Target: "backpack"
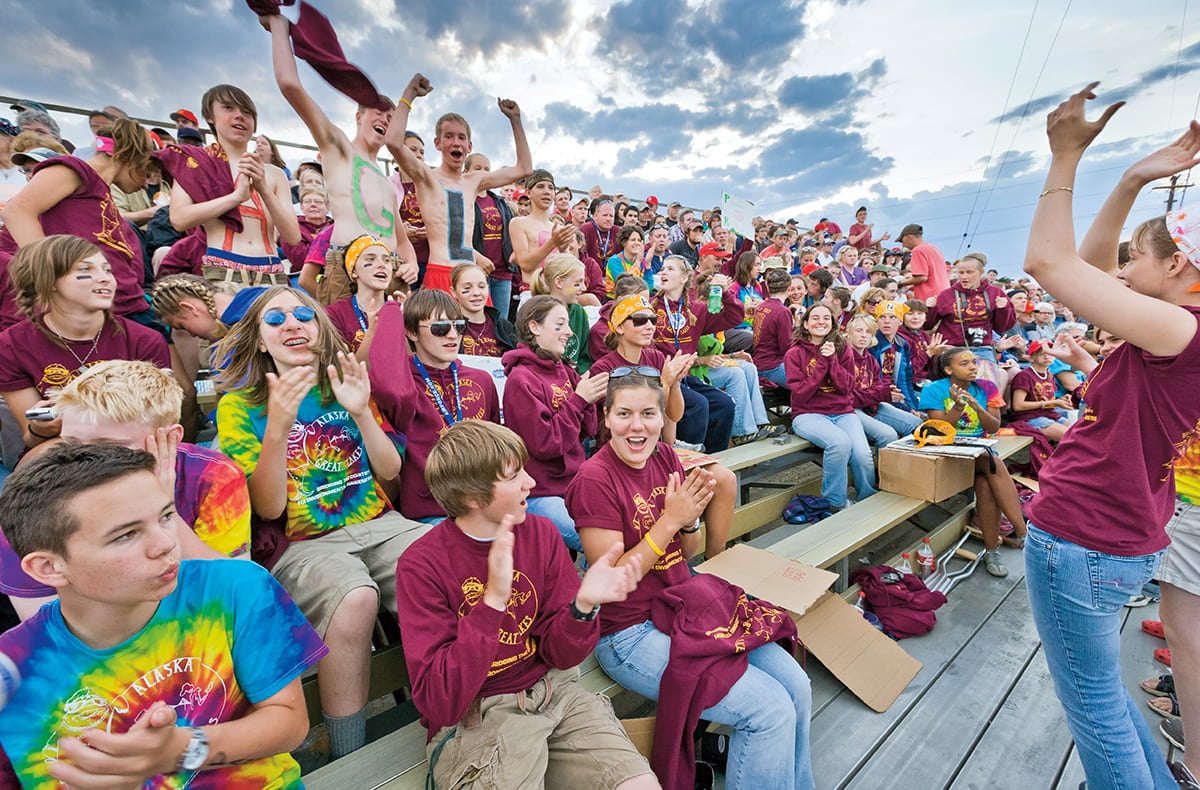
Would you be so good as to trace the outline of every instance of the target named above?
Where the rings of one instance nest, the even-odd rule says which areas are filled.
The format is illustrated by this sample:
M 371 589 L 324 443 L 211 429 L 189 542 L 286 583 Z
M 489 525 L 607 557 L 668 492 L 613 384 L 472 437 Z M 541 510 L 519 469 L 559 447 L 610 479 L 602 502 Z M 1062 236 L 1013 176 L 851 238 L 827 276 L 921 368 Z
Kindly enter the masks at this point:
M 802 495 L 796 495 L 789 502 L 782 515 L 785 521 L 792 524 L 811 524 L 833 515 L 833 508 L 826 499 L 818 496 Z
M 866 603 L 879 619 L 884 631 L 895 639 L 899 639 L 921 635 L 930 631 L 937 622 L 934 610 L 945 604 L 947 599 L 943 593 L 930 591 L 921 579 L 913 574 L 902 574 L 894 568 L 887 566 L 875 566 L 856 571 L 849 579 L 851 584 L 857 583 L 865 595 Z

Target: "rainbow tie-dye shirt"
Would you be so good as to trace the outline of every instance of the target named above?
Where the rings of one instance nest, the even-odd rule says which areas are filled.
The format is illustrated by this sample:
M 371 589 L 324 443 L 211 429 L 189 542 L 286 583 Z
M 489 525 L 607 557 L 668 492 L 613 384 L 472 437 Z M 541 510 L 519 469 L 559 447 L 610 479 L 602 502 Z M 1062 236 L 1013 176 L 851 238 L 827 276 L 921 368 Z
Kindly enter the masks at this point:
M 25 788 L 56 790 L 59 783 L 48 772 L 58 756 L 58 741 L 93 728 L 124 734 L 157 700 L 174 708 L 178 726 L 211 726 L 245 717 L 253 705 L 273 697 L 329 652 L 284 590 L 259 566 L 242 560 L 201 560 L 181 562 L 176 589 L 159 604 L 158 609 L 141 631 L 120 645 L 100 651 L 88 647 L 67 629 L 58 600 L 41 608 L 33 618 L 0 636 L 0 651 L 15 663 L 21 676 L 20 686 L 0 715 L 0 742 Z M 299 765 L 286 753 L 235 766 L 155 777 L 146 782 L 145 788 L 301 788 Z
M 378 517 L 391 508 L 374 478 L 361 434 L 352 417 L 337 403 L 322 407 L 318 388 L 314 387 L 302 402 L 287 441 L 287 537 L 291 540 L 310 539 L 346 525 L 362 523 Z M 217 413 L 220 447 L 249 477 L 257 468 L 267 421 L 266 407 L 249 404 L 243 391 L 233 391 L 220 398 Z M 376 420 L 387 431 L 391 431 L 372 402 L 371 407 Z M 390 432 L 398 449 L 403 453 L 404 439 Z

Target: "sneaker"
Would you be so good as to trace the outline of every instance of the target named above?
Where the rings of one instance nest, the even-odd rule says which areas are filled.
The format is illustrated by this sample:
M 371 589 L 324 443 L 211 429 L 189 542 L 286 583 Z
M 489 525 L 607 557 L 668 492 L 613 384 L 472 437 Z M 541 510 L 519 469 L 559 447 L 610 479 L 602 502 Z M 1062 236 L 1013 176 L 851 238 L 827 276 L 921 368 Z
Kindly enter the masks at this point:
M 1182 720 L 1178 718 L 1169 718 L 1162 721 L 1159 726 L 1160 731 L 1170 744 L 1181 750 L 1185 750 L 1184 736 Z
M 785 435 L 789 432 L 788 426 L 781 424 L 769 424 L 759 427 L 758 436 L 761 438 L 773 438 Z
M 1170 764 L 1170 768 L 1175 779 L 1182 790 L 1200 790 L 1200 783 L 1184 763 L 1176 761 Z
M 1131 596 L 1129 600 L 1124 606 L 1128 608 L 1137 608 L 1144 607 L 1153 602 L 1151 598 L 1144 594 L 1138 594 L 1140 595 Z
M 733 436 L 730 441 L 730 446 L 735 447 L 755 441 L 759 438 L 758 433 L 748 434 L 736 436 Z
M 690 443 L 677 438 L 674 443 L 674 447 L 695 452 L 702 453 L 705 451 L 704 445 L 700 444 Z
M 1008 575 L 1008 569 L 1000 558 L 998 551 L 992 550 L 986 552 L 985 558 L 985 568 L 988 573 L 994 577 L 1003 578 Z

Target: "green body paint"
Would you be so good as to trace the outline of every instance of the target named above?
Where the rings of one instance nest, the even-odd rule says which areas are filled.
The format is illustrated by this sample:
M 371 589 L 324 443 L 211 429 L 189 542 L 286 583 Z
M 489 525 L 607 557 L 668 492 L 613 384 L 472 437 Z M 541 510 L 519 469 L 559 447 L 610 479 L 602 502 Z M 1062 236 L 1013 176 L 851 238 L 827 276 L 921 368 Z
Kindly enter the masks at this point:
M 352 162 L 352 173 L 351 196 L 357 220 L 363 229 L 379 238 L 389 238 L 394 235 L 395 227 L 395 215 L 386 209 L 382 209 L 382 223 L 375 220 L 371 215 L 364 201 L 361 184 L 364 169 L 368 169 L 386 181 L 386 177 L 375 164 L 364 159 L 356 153 Z

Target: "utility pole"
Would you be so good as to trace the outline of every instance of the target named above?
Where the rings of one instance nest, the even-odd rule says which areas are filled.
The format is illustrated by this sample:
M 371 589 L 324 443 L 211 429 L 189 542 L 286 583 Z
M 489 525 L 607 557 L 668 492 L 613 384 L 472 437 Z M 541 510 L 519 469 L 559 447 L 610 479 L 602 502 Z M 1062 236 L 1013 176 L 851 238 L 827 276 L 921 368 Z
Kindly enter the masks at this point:
M 1191 183 L 1178 184 L 1179 174 L 1171 176 L 1169 185 L 1156 186 L 1151 188 L 1157 190 L 1169 190 L 1166 205 L 1166 211 L 1169 212 L 1173 210 L 1175 204 L 1176 190 L 1180 190 L 1184 191 L 1193 186 Z

